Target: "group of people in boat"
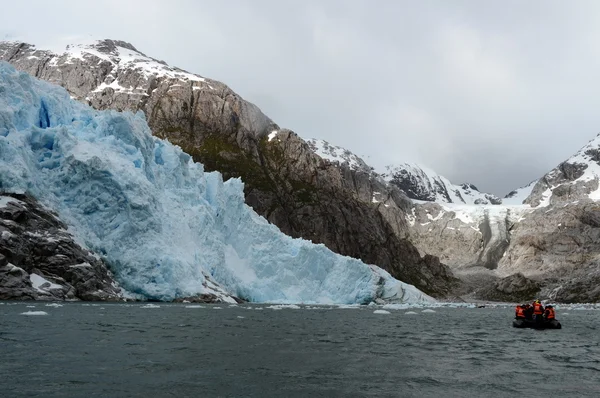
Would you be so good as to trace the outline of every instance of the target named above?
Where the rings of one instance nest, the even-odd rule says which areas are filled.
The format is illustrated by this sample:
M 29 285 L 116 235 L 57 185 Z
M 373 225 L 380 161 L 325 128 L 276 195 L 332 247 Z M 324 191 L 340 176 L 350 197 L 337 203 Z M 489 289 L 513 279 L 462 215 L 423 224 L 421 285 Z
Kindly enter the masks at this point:
M 554 307 L 550 305 L 543 306 L 540 300 L 535 300 L 532 305 L 526 304 L 517 305 L 515 311 L 515 317 L 517 320 L 522 319 L 527 320 L 531 320 L 537 323 L 550 322 L 556 319 L 556 315 Z

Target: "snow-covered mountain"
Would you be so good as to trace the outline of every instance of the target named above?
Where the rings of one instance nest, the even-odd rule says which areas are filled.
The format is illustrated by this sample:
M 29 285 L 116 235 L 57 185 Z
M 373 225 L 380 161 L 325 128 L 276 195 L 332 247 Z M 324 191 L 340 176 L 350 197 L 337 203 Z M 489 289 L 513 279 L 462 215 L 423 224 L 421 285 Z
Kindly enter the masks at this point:
M 404 301 L 427 301 L 432 300 L 412 286 L 399 282 L 383 270 L 355 259 L 335 254 L 324 246 L 286 236 L 244 203 L 243 184 L 239 179 L 223 180 L 220 173 L 204 171 L 202 164 L 193 162 L 190 156 L 168 142 L 152 136 L 143 114 L 120 113 L 115 111 L 97 111 L 71 99 L 64 89 L 36 80 L 0 61 L 0 181 L 3 192 L 30 194 L 57 213 L 82 245 L 97 253 L 108 263 L 116 278 L 127 290 L 145 297 L 163 300 L 209 294 L 228 300 L 233 296 L 260 302 L 365 303 L 380 298 Z
M 481 192 L 472 184 L 466 183 L 459 185 L 454 184 L 446 178 L 427 168 L 419 165 L 406 163 L 395 166 L 387 166 L 384 171 L 379 171 L 370 166 L 360 157 L 349 150 L 339 146 L 333 145 L 326 141 L 312 138 L 306 141 L 311 149 L 322 158 L 334 164 L 343 165 L 353 170 L 381 176 L 384 180 L 400 189 L 410 198 L 416 200 L 440 203 L 478 204 L 499 204 L 503 201 L 495 195 Z
M 495 195 L 481 192 L 472 184 L 466 183 L 459 185 L 454 184 L 444 177 L 432 170 L 422 166 L 414 164 L 405 163 L 397 166 L 387 166 L 386 171 L 382 174 L 385 179 L 402 190 L 412 199 L 440 203 L 477 204 L 499 204 L 503 201 Z
M 339 146 L 333 145 L 324 140 L 314 139 L 315 138 L 306 140 L 306 141 L 312 151 L 324 159 L 332 163 L 346 166 L 353 170 L 367 173 L 371 173 L 374 169 L 370 166 L 361 158 L 352 152 Z
M 600 200 L 600 134 L 599 134 L 575 154 L 565 161 L 561 163 L 540 179 L 534 186 L 530 195 L 527 197 L 526 202 L 534 206 L 556 203 L 573 202 L 582 199 Z
M 89 64 L 92 69 L 85 72 L 90 79 L 78 87 L 69 87 L 69 91 L 72 97 L 92 101 L 107 91 L 112 95 L 120 93 L 135 97 L 138 101 L 142 101 L 150 95 L 148 91 L 154 81 L 165 79 L 178 80 L 197 89 L 201 87 L 212 88 L 205 78 L 168 65 L 164 62 L 147 56 L 129 43 L 117 40 L 97 40 L 68 45 L 62 53 L 39 49 L 30 44 L 13 42 L 0 42 L 0 59 L 11 60 L 18 54 L 26 54 L 26 57 L 18 56 L 16 60 L 26 68 L 28 64 L 36 64 L 43 61 L 46 68 L 39 77 L 54 82 L 59 83 L 81 64 Z M 150 86 L 146 86 L 141 82 L 151 82 Z M 60 70 L 52 69 L 61 66 Z M 72 68 L 64 68 L 70 64 Z M 156 89 L 156 84 L 150 89 Z

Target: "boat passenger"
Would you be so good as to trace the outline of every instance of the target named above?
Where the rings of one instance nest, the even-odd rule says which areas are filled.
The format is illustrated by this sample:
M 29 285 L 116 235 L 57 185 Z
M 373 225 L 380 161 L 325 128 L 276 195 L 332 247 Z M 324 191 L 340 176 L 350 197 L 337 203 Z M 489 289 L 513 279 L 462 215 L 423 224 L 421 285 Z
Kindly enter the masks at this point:
M 518 319 L 525 319 L 525 314 L 524 305 L 517 305 L 515 311 L 515 318 Z
M 537 323 L 541 323 L 543 320 L 544 308 L 539 299 L 537 299 L 533 304 L 533 311 L 534 319 Z
M 555 319 L 555 311 L 552 305 L 547 305 L 545 308 L 544 317 L 546 321 L 551 321 Z

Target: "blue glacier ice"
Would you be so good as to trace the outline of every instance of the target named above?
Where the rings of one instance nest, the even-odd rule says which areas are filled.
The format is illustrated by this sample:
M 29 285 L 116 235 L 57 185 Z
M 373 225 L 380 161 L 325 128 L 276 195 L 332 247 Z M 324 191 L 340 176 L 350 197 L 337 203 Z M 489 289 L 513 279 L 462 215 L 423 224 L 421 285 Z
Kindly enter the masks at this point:
M 324 246 L 286 236 L 244 203 L 242 180 L 231 179 L 224 183 L 219 172 L 207 172 L 178 147 L 152 136 L 143 114 L 98 111 L 71 99 L 65 90 L 19 72 L 7 63 L 0 63 L 0 190 L 8 192 L 27 192 L 58 213 L 79 242 L 105 259 L 124 289 L 149 298 L 165 300 L 210 292 L 225 297 L 230 294 L 255 302 L 304 303 L 367 303 L 379 298 L 408 302 L 420 302 L 433 300 L 417 289 L 394 279 L 386 271 L 355 259 L 335 254 Z

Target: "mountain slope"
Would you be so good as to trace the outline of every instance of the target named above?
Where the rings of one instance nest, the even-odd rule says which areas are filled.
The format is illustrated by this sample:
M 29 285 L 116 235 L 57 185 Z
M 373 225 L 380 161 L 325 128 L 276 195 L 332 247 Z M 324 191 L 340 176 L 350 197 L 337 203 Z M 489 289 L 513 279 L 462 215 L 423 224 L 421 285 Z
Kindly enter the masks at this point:
M 600 234 L 600 211 L 598 205 L 598 179 L 600 175 L 600 137 L 596 137 L 576 154 L 543 177 L 509 193 L 502 201 L 493 195 L 481 193 L 468 184 L 457 186 L 435 172 L 415 165 L 405 164 L 395 168 L 388 166 L 388 173 L 381 173 L 390 184 L 394 184 L 417 202 L 406 216 L 411 240 L 423 255 L 433 255 L 451 267 L 453 272 L 465 282 L 456 292 L 467 299 L 504 300 L 520 300 L 532 298 L 536 295 L 549 299 L 568 302 L 600 301 Z M 346 150 L 318 140 L 311 140 L 313 149 L 331 163 L 363 170 L 373 176 L 378 175 L 357 156 Z
M 217 295 L 223 300 L 233 302 L 233 295 L 252 301 L 323 303 L 367 303 L 377 299 L 408 301 L 428 301 L 432 299 L 413 287 L 396 280 L 383 270 L 355 259 L 336 254 L 323 246 L 286 236 L 243 203 L 243 183 L 238 178 L 224 182 L 218 172 L 208 173 L 179 148 L 152 135 L 142 115 L 109 111 L 96 111 L 71 99 L 65 90 L 17 72 L 7 64 L 0 62 L 0 180 L 6 192 L 28 192 L 56 211 L 86 246 L 102 255 L 124 287 L 146 298 L 165 300 L 206 295 Z
M 379 265 L 397 277 L 431 294 L 444 295 L 455 280 L 447 268 L 431 256 L 422 258 L 408 239 L 405 211 L 411 203 L 401 192 L 362 172 L 331 164 L 312 152 L 308 144 L 291 131 L 279 128 L 255 106 L 245 101 L 223 84 L 206 78 L 196 77 L 148 58 L 128 43 L 105 40 L 91 45 L 71 47 L 65 54 L 54 54 L 23 43 L 0 43 L 0 58 L 8 61 L 19 69 L 64 87 L 73 97 L 86 102 L 98 109 L 144 111 L 154 134 L 179 146 L 196 160 L 202 162 L 208 171 L 219 170 L 225 178 L 241 177 L 244 182 L 245 202 L 291 237 L 301 237 L 326 246 L 338 253 L 358 258 L 367 263 Z

